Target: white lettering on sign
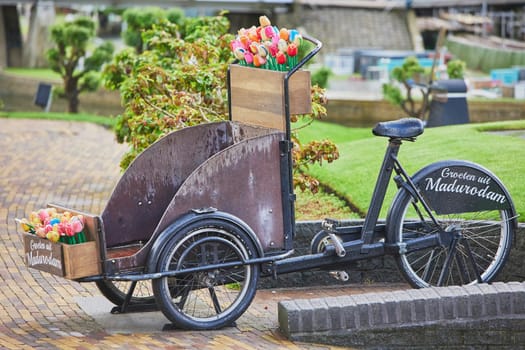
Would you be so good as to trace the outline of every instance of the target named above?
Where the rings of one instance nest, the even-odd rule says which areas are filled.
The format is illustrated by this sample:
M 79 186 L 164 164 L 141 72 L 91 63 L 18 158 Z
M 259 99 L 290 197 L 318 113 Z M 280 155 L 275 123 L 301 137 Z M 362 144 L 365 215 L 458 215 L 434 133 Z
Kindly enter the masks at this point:
M 51 243 L 45 243 L 41 241 L 30 240 L 30 251 L 26 253 L 26 260 L 29 267 L 32 267 L 38 265 L 46 265 L 61 269 L 62 265 L 61 259 L 59 259 L 53 256 L 52 246 Z M 45 253 L 41 254 L 43 250 Z
M 490 190 L 490 177 L 479 177 L 466 171 L 462 172 L 453 171 L 448 168 L 444 168 L 441 172 L 441 176 L 436 180 L 433 178 L 425 178 L 426 185 L 424 191 L 445 192 L 456 193 L 479 197 L 502 204 L 506 202 L 506 198 L 503 194 L 497 193 Z M 487 185 L 484 187 L 478 187 L 477 184 Z M 464 182 L 474 182 L 472 185 Z

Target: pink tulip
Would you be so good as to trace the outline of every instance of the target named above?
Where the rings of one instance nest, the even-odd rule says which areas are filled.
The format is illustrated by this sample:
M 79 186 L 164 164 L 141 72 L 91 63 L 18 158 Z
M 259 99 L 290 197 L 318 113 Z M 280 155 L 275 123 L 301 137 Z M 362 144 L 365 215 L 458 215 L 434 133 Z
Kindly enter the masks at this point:
M 246 52 L 244 57 L 245 61 L 249 64 L 252 64 L 254 59 L 254 57 L 252 53 L 250 52 Z
M 80 219 L 74 217 L 71 221 L 70 223 L 71 223 L 72 228 L 75 233 L 78 233 L 82 231 L 84 226 Z
M 270 44 L 269 51 L 272 57 L 276 57 L 276 56 L 279 51 L 278 46 L 276 44 L 272 44 L 271 46 Z
M 45 209 L 41 209 L 38 213 L 39 219 L 43 222 L 47 220 L 48 218 L 49 220 L 49 215 L 47 211 Z
M 41 238 L 45 238 L 47 232 L 46 232 L 44 227 L 38 227 L 35 231 L 36 235 Z
M 273 27 L 269 26 L 268 26 L 263 29 L 263 30 L 267 38 L 270 39 L 274 37 L 275 35 Z M 262 30 L 261 33 L 262 35 Z

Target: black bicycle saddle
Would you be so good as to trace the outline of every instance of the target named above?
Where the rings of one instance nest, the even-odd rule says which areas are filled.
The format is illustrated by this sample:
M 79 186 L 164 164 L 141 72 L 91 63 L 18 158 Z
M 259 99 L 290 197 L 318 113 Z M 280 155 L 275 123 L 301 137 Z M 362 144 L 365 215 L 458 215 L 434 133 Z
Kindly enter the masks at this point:
M 374 135 L 393 138 L 410 139 L 422 134 L 424 130 L 424 123 L 420 119 L 414 118 L 404 118 L 397 120 L 377 123 L 372 131 Z

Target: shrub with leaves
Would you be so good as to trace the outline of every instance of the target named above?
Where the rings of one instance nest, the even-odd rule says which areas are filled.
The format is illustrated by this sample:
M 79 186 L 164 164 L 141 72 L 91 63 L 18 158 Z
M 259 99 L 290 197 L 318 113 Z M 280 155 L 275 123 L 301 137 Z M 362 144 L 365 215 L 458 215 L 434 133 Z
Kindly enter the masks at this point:
M 465 72 L 466 68 L 466 64 L 465 62 L 458 59 L 454 59 L 454 60 L 449 61 L 447 65 L 447 74 L 450 80 L 451 79 L 463 79 L 464 77 Z
M 427 87 L 414 85 L 414 78 L 425 73 L 425 69 L 420 65 L 416 57 L 411 57 L 406 58 L 401 66 L 394 68 L 391 73 L 392 79 L 403 86 L 406 92 L 406 96 L 403 95 L 400 87 L 393 83 L 383 84 L 383 94 L 386 100 L 401 107 L 408 116 L 423 119 L 429 107 L 429 102 L 430 92 Z M 413 88 L 417 88 L 421 91 L 422 99 L 418 104 L 413 97 Z
M 123 17 L 125 24 L 125 29 L 122 33 L 123 40 L 128 45 L 134 47 L 137 52 L 140 53 L 144 50 L 144 44 L 142 38 L 142 31 L 151 29 L 155 25 L 167 20 L 172 23 L 181 24 L 184 20 L 184 13 L 182 9 L 176 7 L 167 10 L 156 7 L 135 7 L 124 10 Z
M 391 73 L 392 82 L 383 85 L 383 95 L 386 100 L 395 105 L 400 106 L 409 117 L 424 119 L 430 107 L 431 91 L 430 87 L 424 84 L 414 84 L 416 79 L 424 75 L 430 76 L 431 73 L 420 65 L 416 57 L 407 57 L 401 66 L 393 69 Z M 451 60 L 447 65 L 447 74 L 450 79 L 463 79 L 466 67 L 465 61 L 457 60 Z M 413 97 L 413 89 L 419 89 L 422 97 L 420 101 L 416 101 Z M 406 93 L 406 97 L 402 92 L 398 84 L 404 87 Z
M 90 18 L 84 17 L 79 17 L 72 21 L 54 25 L 51 29 L 51 38 L 56 46 L 48 50 L 47 55 L 51 69 L 61 75 L 63 82 L 63 87 L 59 92 L 59 96 L 64 97 L 68 100 L 68 111 L 71 113 L 77 113 L 79 104 L 79 96 L 81 92 L 88 91 L 94 91 L 98 88 L 100 80 L 100 70 L 103 64 L 111 60 L 113 52 L 113 45 L 109 42 L 105 42 L 97 47 L 88 55 L 87 48 L 95 36 L 95 24 Z
M 225 16 L 186 18 L 180 26 L 166 20 L 141 33 L 146 50 L 139 54 L 132 50 L 126 50 L 116 55 L 112 64 L 108 65 L 104 72 L 106 86 L 111 89 L 119 89 L 126 110 L 118 119 L 116 131 L 118 142 L 129 142 L 131 149 L 121 161 L 121 166 L 124 170 L 136 156 L 156 140 L 172 131 L 197 124 L 228 119 L 227 86 L 227 68 L 233 59 L 229 45 L 233 36 L 228 34 L 229 22 Z M 304 161 L 296 159 L 296 168 L 299 173 L 308 164 L 323 160 L 332 161 L 338 157 L 336 146 L 327 142 L 323 146 L 313 145 L 311 152 L 305 151 L 310 146 L 297 143 L 294 152 L 294 157 L 309 157 Z M 294 120 L 305 120 L 307 125 L 312 118 L 322 116 L 327 112 L 319 102 L 325 101 L 321 90 L 313 89 L 313 114 L 308 116 L 296 116 Z M 315 181 L 304 180 L 301 187 L 316 190 Z

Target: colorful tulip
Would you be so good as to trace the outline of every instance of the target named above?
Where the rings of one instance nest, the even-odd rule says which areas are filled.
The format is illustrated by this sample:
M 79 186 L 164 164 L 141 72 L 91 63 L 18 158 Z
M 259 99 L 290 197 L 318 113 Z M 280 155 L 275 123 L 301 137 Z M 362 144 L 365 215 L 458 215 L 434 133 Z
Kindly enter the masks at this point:
M 278 42 L 278 48 L 280 52 L 286 53 L 288 48 L 288 44 L 285 40 L 281 39 Z
M 293 41 L 294 43 L 295 39 L 299 34 L 299 32 L 297 30 L 293 29 L 289 31 L 289 36 L 288 41 L 292 43 Z
M 267 62 L 266 58 L 262 57 L 258 55 L 254 55 L 253 62 L 253 63 L 255 67 L 259 67 L 263 65 Z
M 265 46 L 266 45 L 258 45 L 258 47 L 257 54 L 262 57 L 266 57 L 268 55 L 269 51 Z
M 261 27 L 256 27 L 258 28 L 253 27 L 253 30 L 250 31 L 248 36 L 251 41 L 260 41 L 261 39 L 260 30 L 261 32 Z
M 277 44 L 273 44 L 271 45 L 270 45 L 268 49 L 270 54 L 272 57 L 276 57 L 276 56 L 279 51 Z
M 38 214 L 40 221 L 44 222 L 45 221 L 49 218 L 49 214 L 48 213 L 45 209 L 42 209 L 38 211 Z
M 264 27 L 271 26 L 271 23 L 267 16 L 260 16 L 259 19 L 260 26 L 264 28 Z
M 76 216 L 72 218 L 70 222 L 74 233 L 78 233 L 82 231 L 84 226 L 84 225 L 81 219 L 77 216 Z
M 276 55 L 276 60 L 278 64 L 283 65 L 286 63 L 286 56 L 283 52 L 279 51 Z
M 24 219 L 20 220 L 16 219 L 22 226 L 22 229 L 26 232 L 36 235 L 41 238 L 45 238 L 53 242 L 60 241 L 64 243 L 74 244 L 79 243 L 86 242 L 84 231 L 83 233 L 85 222 L 83 215 L 76 215 L 72 216 L 70 212 L 58 213 L 55 208 L 48 208 L 46 209 L 42 209 L 37 212 L 31 212 L 30 217 L 34 222 Z
M 239 62 L 239 64 L 260 67 L 267 69 L 284 71 L 297 65 L 298 57 L 298 49 L 302 42 L 302 37 L 296 29 L 289 30 L 285 28 L 280 29 L 272 25 L 270 20 L 265 16 L 259 16 L 259 26 L 253 26 L 247 29 L 241 28 L 237 33 L 236 40 L 232 41 L 231 48 L 233 55 Z
M 46 238 L 46 236 L 47 232 L 45 231 L 44 227 L 38 227 L 35 232 L 36 235 L 41 238 Z
M 279 38 L 285 40 L 286 42 L 289 38 L 289 31 L 285 28 L 281 28 L 279 32 Z
M 256 54 L 258 53 L 258 49 L 259 45 L 257 42 L 253 42 L 251 43 L 250 44 L 249 49 L 252 54 Z
M 245 59 L 244 58 L 244 54 L 245 56 L 246 50 L 244 48 L 238 47 L 234 50 L 234 56 L 239 60 Z
M 244 58 L 247 64 L 252 64 L 254 59 L 254 57 L 252 53 L 247 51 L 245 54 Z
M 238 40 L 241 44 L 244 49 L 248 49 L 249 45 L 251 41 L 248 35 L 241 35 Z
M 46 235 L 46 238 L 52 242 L 56 243 L 57 242 L 59 241 L 60 237 L 58 231 L 52 230 L 53 231 L 49 231 Z
M 266 26 L 261 32 L 261 35 L 263 31 L 264 32 L 266 37 L 269 39 L 273 38 L 275 35 L 274 28 L 270 26 Z
M 298 51 L 297 45 L 293 43 L 292 42 L 289 46 L 288 44 L 287 53 L 290 57 L 293 57 L 297 55 Z

